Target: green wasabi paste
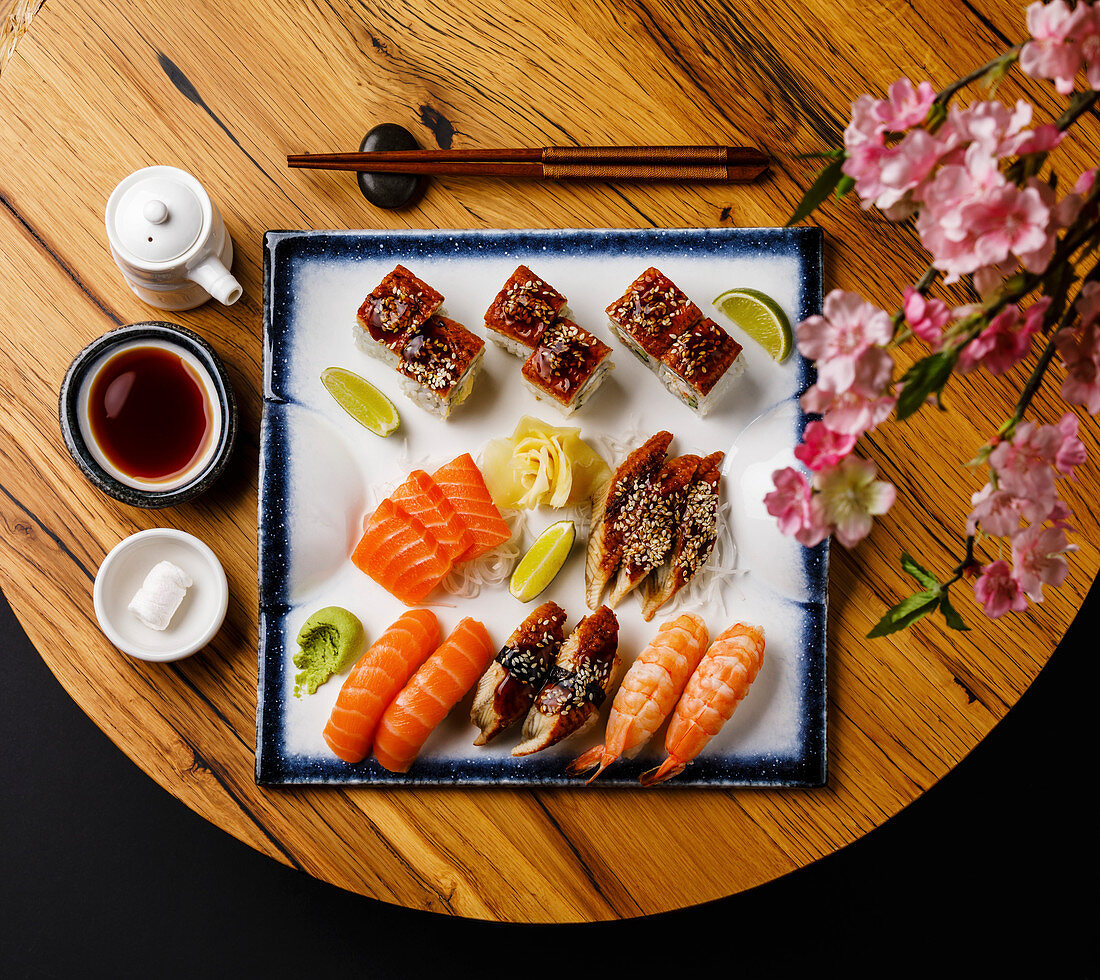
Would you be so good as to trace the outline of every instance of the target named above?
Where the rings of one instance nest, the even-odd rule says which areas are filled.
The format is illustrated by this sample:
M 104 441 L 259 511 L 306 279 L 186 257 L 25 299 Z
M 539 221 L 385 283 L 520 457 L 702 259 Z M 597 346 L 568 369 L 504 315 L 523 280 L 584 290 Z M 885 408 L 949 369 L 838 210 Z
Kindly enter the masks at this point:
M 309 617 L 296 637 L 300 648 L 292 659 L 295 666 L 302 670 L 294 676 L 294 697 L 300 697 L 303 686 L 310 695 L 334 674 L 342 670 L 354 661 L 362 648 L 365 636 L 362 624 L 356 616 L 342 607 L 330 606 L 319 610 Z

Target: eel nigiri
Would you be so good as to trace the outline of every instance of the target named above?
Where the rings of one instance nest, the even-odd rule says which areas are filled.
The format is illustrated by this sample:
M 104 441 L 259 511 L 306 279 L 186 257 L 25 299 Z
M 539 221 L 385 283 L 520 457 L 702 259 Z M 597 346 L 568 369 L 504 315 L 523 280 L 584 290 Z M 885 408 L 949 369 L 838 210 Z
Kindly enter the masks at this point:
M 564 626 L 567 616 L 560 606 L 551 601 L 541 604 L 519 625 L 481 677 L 471 711 L 471 722 L 481 730 L 474 745 L 485 744 L 525 716 L 552 669 L 564 638 Z
M 323 733 L 324 739 L 337 756 L 350 763 L 360 762 L 368 753 L 380 718 L 385 709 L 416 669 L 437 645 L 439 636 L 438 621 L 433 613 L 423 608 L 406 612 L 387 628 L 356 663 L 341 689 Z
M 547 683 L 536 697 L 524 723 L 523 740 L 512 752 L 512 756 L 524 756 L 548 747 L 572 735 L 581 734 L 596 723 L 600 707 L 605 700 L 620 661 L 617 654 L 618 622 L 613 612 L 606 606 L 602 606 L 581 621 L 559 650 L 555 667 L 551 672 Z
M 661 765 L 642 774 L 640 780 L 643 786 L 649 786 L 677 775 L 699 754 L 729 719 L 748 692 L 762 665 L 765 645 L 765 636 L 762 628 L 736 623 L 723 632 L 709 648 L 689 680 L 677 705 L 666 734 L 665 747 L 668 756 Z
M 438 649 L 426 660 L 383 712 L 374 737 L 374 752 L 379 764 L 392 772 L 406 772 L 431 733 L 473 685 L 493 657 L 494 646 L 483 624 L 468 617 L 463 619 Z
M 631 757 L 650 739 L 674 708 L 684 688 L 707 648 L 708 632 L 703 620 L 695 614 L 685 613 L 662 624 L 653 640 L 639 655 L 625 675 L 613 702 L 607 725 L 604 743 L 582 754 L 567 769 L 572 774 L 578 774 L 598 765 L 598 769 L 589 780 L 595 779 L 609 765 L 622 756 Z

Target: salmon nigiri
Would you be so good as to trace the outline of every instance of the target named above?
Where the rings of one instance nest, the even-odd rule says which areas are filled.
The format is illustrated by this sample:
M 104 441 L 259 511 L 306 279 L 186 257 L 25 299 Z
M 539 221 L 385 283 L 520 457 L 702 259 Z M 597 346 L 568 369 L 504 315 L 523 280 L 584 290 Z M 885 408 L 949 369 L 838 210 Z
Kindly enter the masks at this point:
M 382 633 L 355 665 L 342 686 L 323 734 L 326 742 L 337 756 L 350 763 L 360 762 L 368 753 L 380 718 L 385 709 L 416 669 L 436 646 L 439 638 L 438 621 L 433 613 L 423 608 L 406 612 Z
M 448 498 L 443 493 L 428 473 L 422 470 L 414 470 L 390 497 L 391 501 L 407 514 L 420 520 L 431 535 L 439 542 L 450 561 L 456 561 L 474 546 L 473 538 Z
M 567 769 L 572 774 L 577 774 L 598 765 L 589 782 L 622 756 L 631 757 L 647 742 L 673 710 L 685 687 L 707 649 L 708 631 L 702 619 L 693 613 L 685 613 L 662 624 L 653 640 L 639 655 L 626 674 L 613 701 L 603 743 L 582 754 Z
M 407 772 L 430 734 L 475 683 L 496 653 L 484 624 L 467 617 L 462 620 L 446 640 L 423 664 L 383 713 L 375 733 L 374 750 L 378 763 L 392 772 Z
M 457 457 L 434 473 L 431 477 L 457 512 L 473 539 L 473 546 L 455 561 L 467 561 L 481 556 L 510 538 L 511 532 L 491 498 L 480 470 L 469 453 Z
M 419 604 L 450 571 L 452 564 L 441 544 L 417 517 L 411 515 L 387 498 L 383 500 L 369 520 L 362 536 L 351 557 L 354 564 L 394 596 L 409 605 Z

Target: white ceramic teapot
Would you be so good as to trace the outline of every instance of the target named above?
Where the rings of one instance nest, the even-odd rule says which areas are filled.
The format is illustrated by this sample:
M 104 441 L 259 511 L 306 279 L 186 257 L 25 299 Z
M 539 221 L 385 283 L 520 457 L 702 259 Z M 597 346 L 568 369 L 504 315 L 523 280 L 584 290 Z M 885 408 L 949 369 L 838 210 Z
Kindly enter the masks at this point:
M 197 307 L 212 297 L 228 306 L 238 301 L 243 290 L 230 271 L 234 246 L 217 208 L 198 181 L 187 172 L 171 166 L 155 166 L 136 171 L 121 181 L 111 194 L 106 207 L 105 222 L 113 258 L 133 290 L 142 300 L 160 309 L 180 311 Z

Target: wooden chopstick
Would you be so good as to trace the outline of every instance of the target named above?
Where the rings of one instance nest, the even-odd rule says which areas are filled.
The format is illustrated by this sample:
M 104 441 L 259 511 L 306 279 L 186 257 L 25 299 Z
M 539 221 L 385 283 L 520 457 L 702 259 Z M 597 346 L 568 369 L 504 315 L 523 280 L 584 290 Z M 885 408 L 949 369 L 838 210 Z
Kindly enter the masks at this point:
M 721 146 L 655 146 L 651 147 L 547 147 L 543 148 L 386 151 L 288 155 L 288 166 L 294 168 L 365 172 L 478 176 L 496 176 L 564 180 L 603 179 L 607 180 L 744 182 L 753 180 L 767 168 L 770 159 L 756 148 Z

